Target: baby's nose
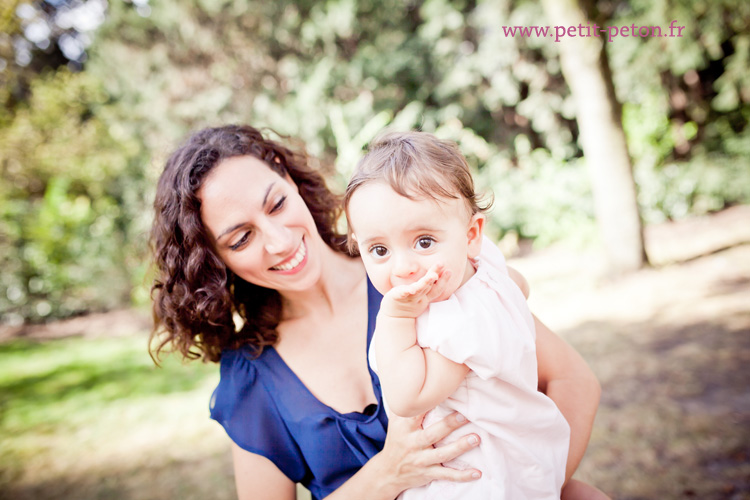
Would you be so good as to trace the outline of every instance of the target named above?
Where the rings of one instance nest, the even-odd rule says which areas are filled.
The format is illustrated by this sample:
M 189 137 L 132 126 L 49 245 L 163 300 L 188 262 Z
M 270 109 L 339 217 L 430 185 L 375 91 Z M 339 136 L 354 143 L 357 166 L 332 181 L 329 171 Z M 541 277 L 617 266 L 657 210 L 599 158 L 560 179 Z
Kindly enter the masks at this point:
M 394 276 L 398 278 L 411 278 L 418 272 L 419 268 L 418 264 L 415 259 L 410 258 L 407 256 L 397 256 L 394 263 L 393 272 Z

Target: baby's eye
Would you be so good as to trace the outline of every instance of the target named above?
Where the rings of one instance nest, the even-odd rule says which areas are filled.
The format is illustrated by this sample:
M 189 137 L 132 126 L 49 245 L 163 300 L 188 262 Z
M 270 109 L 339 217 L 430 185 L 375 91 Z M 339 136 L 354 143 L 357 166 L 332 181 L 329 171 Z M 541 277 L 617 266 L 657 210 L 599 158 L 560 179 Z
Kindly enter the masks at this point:
M 371 247 L 369 251 L 373 256 L 380 258 L 384 257 L 388 255 L 388 249 L 385 247 L 381 245 L 378 245 Z
M 418 239 L 417 244 L 418 248 L 421 249 L 425 250 L 431 248 L 435 242 L 433 238 L 431 237 L 422 237 Z

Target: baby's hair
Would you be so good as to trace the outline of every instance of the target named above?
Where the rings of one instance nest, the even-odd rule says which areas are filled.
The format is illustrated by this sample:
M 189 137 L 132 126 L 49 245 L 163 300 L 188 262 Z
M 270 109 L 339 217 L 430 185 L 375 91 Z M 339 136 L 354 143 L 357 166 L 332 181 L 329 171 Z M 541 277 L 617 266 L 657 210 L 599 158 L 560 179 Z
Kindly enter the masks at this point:
M 483 202 L 480 197 L 474 190 L 474 185 L 468 164 L 454 142 L 439 139 L 431 133 L 417 131 L 408 132 L 388 132 L 376 138 L 370 145 L 366 154 L 359 162 L 345 192 L 344 203 L 348 225 L 348 244 L 350 252 L 356 252 L 356 245 L 351 236 L 351 225 L 348 214 L 349 201 L 356 190 L 362 186 L 375 181 L 385 182 L 398 194 L 413 200 L 424 197 L 438 202 L 442 199 L 464 199 L 470 215 L 487 211 L 493 202 Z

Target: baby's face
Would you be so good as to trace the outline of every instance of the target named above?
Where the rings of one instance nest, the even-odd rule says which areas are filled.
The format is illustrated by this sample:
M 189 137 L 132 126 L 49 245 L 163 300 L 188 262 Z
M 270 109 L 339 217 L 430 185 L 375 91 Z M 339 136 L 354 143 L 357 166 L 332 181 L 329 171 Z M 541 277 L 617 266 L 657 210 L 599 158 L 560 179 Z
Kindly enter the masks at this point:
M 476 257 L 481 247 L 483 217 L 480 213 L 471 217 L 463 199 L 442 199 L 438 201 L 425 198 L 413 200 L 397 194 L 387 183 L 371 182 L 357 189 L 349 200 L 348 213 L 351 228 L 370 279 L 377 290 L 384 294 L 396 286 L 413 283 L 422 277 L 433 265 L 439 264 L 451 272 L 446 293 L 437 300 L 445 300 L 474 273 L 469 259 Z

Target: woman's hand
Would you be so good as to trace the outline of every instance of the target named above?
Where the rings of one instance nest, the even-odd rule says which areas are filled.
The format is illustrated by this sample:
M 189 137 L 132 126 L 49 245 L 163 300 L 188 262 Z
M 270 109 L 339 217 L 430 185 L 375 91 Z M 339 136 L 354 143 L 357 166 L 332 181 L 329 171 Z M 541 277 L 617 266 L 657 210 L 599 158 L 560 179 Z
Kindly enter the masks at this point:
M 479 437 L 475 434 L 469 434 L 454 442 L 436 448 L 432 446 L 446 437 L 453 431 L 464 425 L 467 421 L 461 414 L 454 413 L 423 429 L 422 425 L 424 414 L 410 418 L 405 418 L 394 415 L 389 415 L 389 425 L 384 449 L 378 456 L 388 470 L 385 477 L 390 479 L 395 488 L 397 494 L 406 489 L 421 486 L 436 479 L 463 482 L 475 480 L 482 476 L 477 469 L 457 470 L 441 465 L 454 459 L 479 444 Z
M 355 498 L 366 498 L 370 500 L 394 500 L 403 490 L 421 486 L 435 479 L 463 482 L 475 480 L 481 477 L 481 472 L 475 469 L 458 470 L 440 465 L 457 457 L 479 445 L 479 437 L 475 434 L 469 434 L 449 444 L 434 449 L 433 445 L 467 423 L 464 417 L 454 413 L 432 424 L 426 429 L 422 429 L 423 414 L 417 417 L 407 418 L 389 415 L 389 425 L 384 449 L 372 458 L 353 476 L 325 500 L 341 500 Z

